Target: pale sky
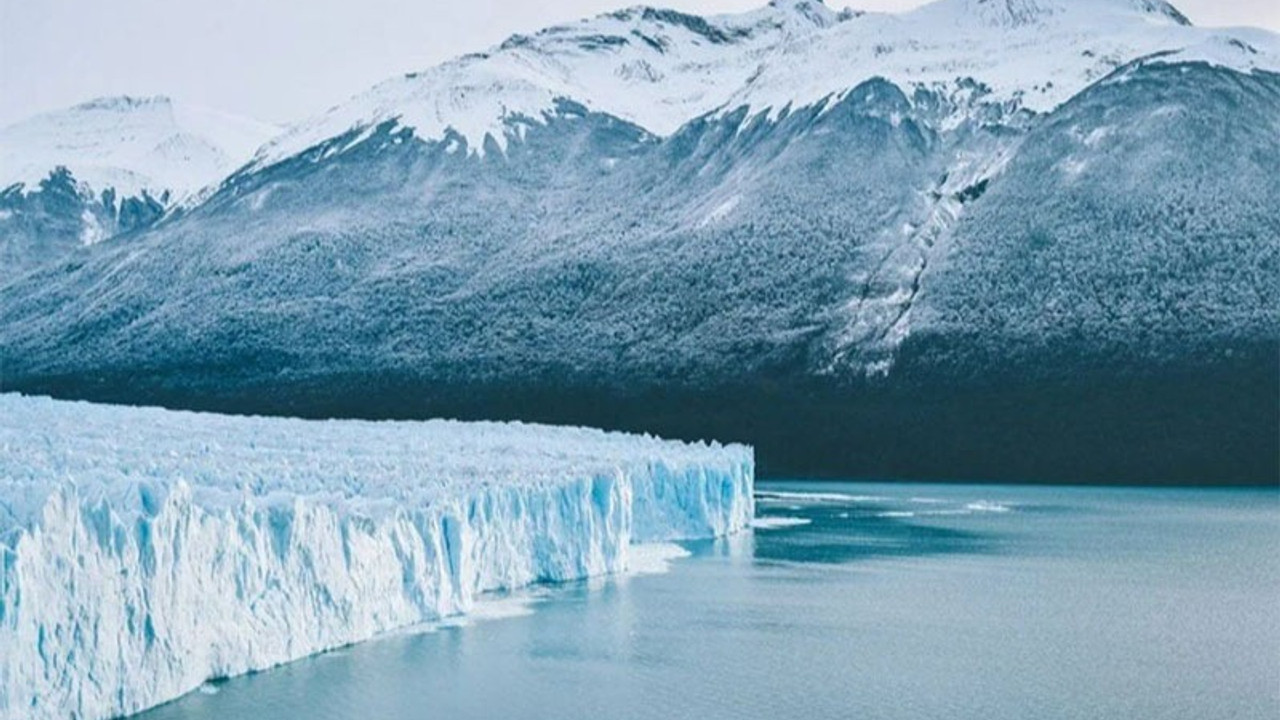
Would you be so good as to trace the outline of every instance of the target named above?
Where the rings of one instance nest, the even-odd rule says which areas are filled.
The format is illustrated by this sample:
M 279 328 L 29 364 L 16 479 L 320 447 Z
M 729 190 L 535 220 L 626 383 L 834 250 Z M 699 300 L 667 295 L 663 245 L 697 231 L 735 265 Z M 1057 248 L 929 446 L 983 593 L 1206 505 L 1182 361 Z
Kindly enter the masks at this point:
M 516 32 L 530 32 L 548 25 L 641 3 L 637 0 L 211 0 L 0 0 L 0 127 L 38 112 L 106 95 L 169 95 L 179 100 L 281 123 L 312 116 L 388 77 L 428 67 L 463 53 L 481 50 Z M 1280 0 L 1174 0 L 1174 4 L 1198 26 L 1254 25 L 1280 32 Z M 763 7 L 765 0 L 647 0 L 649 4 L 705 14 Z M 920 0 L 828 0 L 829 6 L 876 10 L 902 10 L 922 4 Z

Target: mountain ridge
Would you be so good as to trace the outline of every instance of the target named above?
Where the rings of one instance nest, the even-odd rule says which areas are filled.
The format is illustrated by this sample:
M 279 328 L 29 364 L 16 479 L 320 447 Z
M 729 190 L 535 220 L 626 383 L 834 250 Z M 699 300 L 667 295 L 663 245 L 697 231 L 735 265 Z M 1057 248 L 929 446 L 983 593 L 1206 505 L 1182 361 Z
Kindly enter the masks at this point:
M 516 35 L 490 49 L 384 83 L 314 119 L 304 121 L 263 149 L 254 162 L 255 168 L 292 156 L 328 138 L 394 118 L 424 139 L 441 139 L 451 131 L 466 139 L 472 152 L 483 153 L 489 136 L 500 150 L 517 130 L 503 121 L 510 116 L 536 122 L 562 98 L 634 123 L 657 135 L 668 136 L 680 126 L 707 112 L 729 112 L 746 105 L 751 113 L 822 103 L 877 75 L 906 87 L 955 87 L 956 80 L 970 77 L 992 88 L 993 99 L 1044 113 L 1118 66 L 1152 53 L 1198 49 L 1203 59 L 1217 64 L 1280 70 L 1280 39 L 1263 34 L 1250 52 L 1216 39 L 1233 38 L 1232 31 L 1193 28 L 1173 6 L 1154 0 L 1086 0 L 1077 4 L 1052 0 L 940 0 L 903 13 L 838 13 L 813 0 L 788 0 L 745 13 L 705 17 L 641 6 L 551 27 L 530 35 Z M 993 7 L 1000 13 L 1033 16 L 1038 22 L 988 23 Z M 1089 23 L 1125 28 L 1090 38 Z M 612 77 L 633 78 L 620 93 Z M 711 62 L 706 57 L 708 44 L 720 54 Z
M 142 97 L 116 96 L 93 99 L 64 109 L 43 113 L 0 129 L 0 283 L 42 263 L 57 259 L 72 249 L 152 225 L 179 204 L 195 202 L 201 189 L 219 182 L 250 157 L 260 144 L 280 129 L 271 125 L 174 101 L 165 96 Z
M 1278 469 L 1274 359 L 1280 344 L 1280 215 L 1274 208 L 1280 162 L 1280 74 L 1266 69 L 1266 39 L 1189 30 L 1168 17 L 1148 19 L 1125 0 L 1098 1 L 1044 23 L 980 36 L 1017 48 L 1071 47 L 1017 71 L 1048 73 L 1030 85 L 1061 94 L 1056 58 L 1107 69 L 1065 100 L 1040 110 L 999 83 L 1012 64 L 974 65 L 972 48 L 946 82 L 896 81 L 877 71 L 903 61 L 896 48 L 834 95 L 795 83 L 795 93 L 821 102 L 718 104 L 665 134 L 579 101 L 555 96 L 537 118 L 514 110 L 502 118 L 506 145 L 487 134 L 480 145 L 446 124 L 435 139 L 391 111 L 345 128 L 279 160 L 245 165 L 201 202 L 133 234 L 78 251 L 0 289 L 0 358 L 10 389 L 113 401 L 310 416 L 516 418 L 752 442 L 769 472 L 952 479 L 1161 482 L 1268 482 Z M 672 55 L 720 59 L 701 67 L 745 70 L 736 53 L 777 29 L 731 44 L 710 42 L 697 22 L 629 13 L 608 23 L 660 23 Z M 814 31 L 790 48 L 769 44 L 765 78 L 816 52 L 850 63 L 848 27 L 901 22 L 863 14 Z M 540 40 L 617 81 L 618 44 L 589 22 Z M 1111 8 L 1137 23 L 1081 35 L 1073 23 L 1093 7 Z M 941 36 L 912 57 L 930 58 L 972 37 Z M 1194 40 L 1140 53 L 1131 38 L 1169 38 Z M 441 77 L 398 85 L 436 99 Z
M 60 165 L 97 191 L 113 188 L 121 195 L 135 196 L 145 192 L 157 197 L 165 191 L 183 196 L 224 178 L 281 128 L 238 116 L 173 101 L 168 96 L 136 97 L 123 95 L 96 98 L 64 109 L 42 113 L 0 129 L 0 185 L 35 185 Z

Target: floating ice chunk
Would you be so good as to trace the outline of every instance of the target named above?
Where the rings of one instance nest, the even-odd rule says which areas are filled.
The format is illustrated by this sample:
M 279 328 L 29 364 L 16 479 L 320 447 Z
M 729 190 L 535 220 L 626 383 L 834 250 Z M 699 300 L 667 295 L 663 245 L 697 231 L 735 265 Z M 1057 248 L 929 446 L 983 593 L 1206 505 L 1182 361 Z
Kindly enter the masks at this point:
M 689 557 L 691 553 L 679 545 L 672 543 L 646 543 L 630 547 L 628 573 L 632 575 L 644 575 L 661 574 L 668 571 L 672 562 L 678 559 Z
M 465 619 L 464 625 L 476 621 L 504 619 L 529 616 L 534 613 L 536 604 L 542 600 L 539 596 L 526 592 L 503 596 L 483 597 L 477 600 L 468 615 L 458 617 Z
M 751 527 L 758 530 L 773 530 L 799 526 L 810 524 L 811 520 L 806 518 L 786 517 L 760 517 L 751 521 Z
M 820 503 L 825 502 L 846 503 L 877 502 L 887 500 L 881 496 L 820 492 L 768 491 L 756 491 L 755 496 L 759 501 L 774 502 L 797 502 Z

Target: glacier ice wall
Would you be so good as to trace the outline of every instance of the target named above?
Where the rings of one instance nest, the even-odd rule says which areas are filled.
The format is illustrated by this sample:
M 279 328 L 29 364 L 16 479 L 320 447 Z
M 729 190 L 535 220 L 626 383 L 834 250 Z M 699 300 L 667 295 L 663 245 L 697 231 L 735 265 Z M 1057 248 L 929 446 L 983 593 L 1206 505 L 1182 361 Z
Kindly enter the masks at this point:
M 693 445 L 584 429 L 494 423 L 314 421 L 226 416 L 73 403 L 0 394 L 0 718 L 103 718 L 132 713 L 186 693 L 209 679 L 240 674 L 468 610 L 480 593 L 625 570 L 630 543 L 722 535 L 744 528 L 752 516 L 753 455 L 746 446 Z

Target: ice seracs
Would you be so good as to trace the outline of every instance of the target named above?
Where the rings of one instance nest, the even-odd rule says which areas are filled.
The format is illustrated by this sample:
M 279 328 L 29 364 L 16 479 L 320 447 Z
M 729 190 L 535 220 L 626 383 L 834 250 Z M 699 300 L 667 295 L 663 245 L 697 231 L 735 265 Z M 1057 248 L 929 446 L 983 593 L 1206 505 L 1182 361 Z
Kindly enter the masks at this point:
M 749 447 L 689 444 L 583 429 L 494 423 L 313 421 L 226 416 L 105 406 L 0 394 L 0 719 L 107 718 L 138 711 L 195 689 L 206 680 L 263 668 L 414 624 L 468 611 L 480 593 L 546 581 L 566 580 L 625 570 L 631 543 L 723 535 L 746 527 L 752 516 L 753 457 Z

